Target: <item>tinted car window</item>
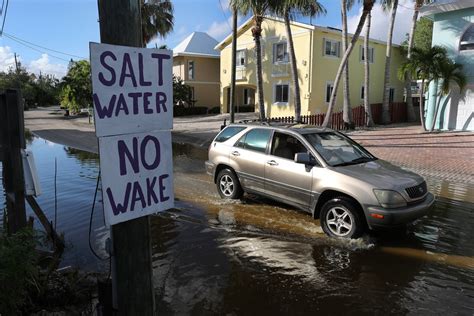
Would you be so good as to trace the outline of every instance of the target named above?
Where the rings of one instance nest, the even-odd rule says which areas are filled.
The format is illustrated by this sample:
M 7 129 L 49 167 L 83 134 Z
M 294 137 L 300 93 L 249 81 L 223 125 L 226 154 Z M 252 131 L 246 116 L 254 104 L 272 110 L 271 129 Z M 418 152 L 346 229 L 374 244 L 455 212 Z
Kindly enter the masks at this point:
M 244 148 L 250 150 L 261 152 L 265 152 L 271 134 L 271 130 L 267 129 L 253 129 L 236 142 L 235 146 Z
M 275 132 L 273 137 L 271 154 L 275 156 L 288 159 L 293 160 L 296 153 L 307 152 L 306 148 L 299 140 L 292 136 L 283 133 Z
M 227 140 L 235 135 L 241 131 L 245 129 L 245 127 L 242 127 L 230 126 L 221 131 L 215 139 L 216 142 L 223 142 Z

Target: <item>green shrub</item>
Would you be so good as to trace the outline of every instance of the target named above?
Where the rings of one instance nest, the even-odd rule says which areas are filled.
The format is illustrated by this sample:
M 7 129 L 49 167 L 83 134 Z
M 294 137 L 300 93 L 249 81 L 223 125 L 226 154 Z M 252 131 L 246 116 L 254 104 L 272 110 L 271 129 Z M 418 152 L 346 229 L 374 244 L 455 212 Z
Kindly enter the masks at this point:
M 210 108 L 208 111 L 209 114 L 220 114 L 220 106 L 217 106 Z
M 37 265 L 38 258 L 35 248 L 37 242 L 33 230 L 28 227 L 18 232 L 9 236 L 2 230 L 0 230 L 0 314 L 9 315 L 17 314 L 28 301 L 29 297 L 28 292 L 30 288 L 36 286 L 36 281 L 39 274 L 39 269 Z
M 180 116 L 197 115 L 207 114 L 208 108 L 206 107 L 191 107 L 175 106 L 173 110 L 173 116 L 176 117 Z

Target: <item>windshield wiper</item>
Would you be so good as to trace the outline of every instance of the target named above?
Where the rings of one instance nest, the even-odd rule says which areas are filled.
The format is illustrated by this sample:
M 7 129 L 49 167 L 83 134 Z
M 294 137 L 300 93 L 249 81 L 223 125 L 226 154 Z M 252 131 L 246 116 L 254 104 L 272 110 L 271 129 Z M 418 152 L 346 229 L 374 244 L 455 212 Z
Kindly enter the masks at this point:
M 348 162 L 345 162 L 333 165 L 334 167 L 341 166 L 353 165 L 357 164 L 371 161 L 376 160 L 376 158 L 364 157 L 360 157 Z

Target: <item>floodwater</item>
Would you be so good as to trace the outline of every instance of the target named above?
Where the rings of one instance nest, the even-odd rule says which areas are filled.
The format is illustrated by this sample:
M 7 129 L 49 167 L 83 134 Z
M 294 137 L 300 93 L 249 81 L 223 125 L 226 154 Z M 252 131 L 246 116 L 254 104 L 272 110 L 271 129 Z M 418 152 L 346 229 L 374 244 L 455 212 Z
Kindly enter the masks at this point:
M 176 209 L 152 217 L 154 282 L 156 286 L 156 303 L 161 314 L 317 314 L 444 314 L 474 315 L 474 184 L 454 184 L 427 178 L 430 190 L 437 195 L 437 200 L 431 213 L 403 231 L 373 233 L 356 240 L 330 239 L 323 234 L 318 221 L 312 220 L 311 216 L 281 204 L 253 196 L 247 196 L 241 201 L 224 201 L 219 198 L 214 185 L 205 174 L 203 163 L 208 151 L 185 145 L 174 145 Z M 57 224 L 58 230 L 64 233 L 68 247 L 63 258 L 62 265 L 76 265 L 88 270 L 108 270 L 108 261 L 96 260 L 89 249 L 87 236 L 92 203 L 98 170 L 98 159 L 93 155 L 35 138 L 28 145 L 34 152 L 44 194 L 37 199 L 50 219 L 54 219 L 54 160 L 57 159 L 57 199 L 58 203 Z M 102 208 L 98 202 L 93 218 L 92 233 L 92 246 L 104 257 L 108 256 L 103 249 L 109 231 L 103 226 Z M 4 203 L 0 195 L 0 206 Z

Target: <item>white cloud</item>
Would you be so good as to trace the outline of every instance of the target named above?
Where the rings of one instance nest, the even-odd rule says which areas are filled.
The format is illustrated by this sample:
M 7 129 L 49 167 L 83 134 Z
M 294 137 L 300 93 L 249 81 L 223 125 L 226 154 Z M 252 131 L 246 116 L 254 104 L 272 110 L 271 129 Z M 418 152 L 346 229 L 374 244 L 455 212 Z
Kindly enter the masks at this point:
M 393 34 L 393 43 L 399 44 L 406 39 L 406 34 L 410 32 L 413 10 L 411 9 L 413 5 L 411 0 L 401 0 L 397 9 L 396 17 Z M 380 4 L 375 4 L 372 10 L 372 14 L 370 36 L 371 38 L 386 41 L 390 16 L 390 12 L 384 12 Z M 359 14 L 348 17 L 348 26 L 349 32 L 353 33 L 356 29 L 363 9 L 360 7 Z M 365 26 L 361 34 L 361 35 L 365 35 Z
M 231 25 L 232 21 L 232 17 L 231 17 L 226 20 L 219 22 L 214 21 L 211 25 L 207 30 L 206 32 L 212 37 L 219 41 L 221 40 L 232 32 Z
M 9 46 L 0 46 L 0 71 L 4 71 L 5 72 L 9 70 L 9 68 L 11 68 L 15 66 L 14 54 Z
M 50 62 L 48 54 L 42 54 L 40 58 L 35 60 L 32 60 L 27 67 L 28 71 L 38 74 L 41 72 L 43 74 L 50 74 L 54 76 L 60 80 L 67 72 L 67 66 L 63 64 L 55 64 Z

